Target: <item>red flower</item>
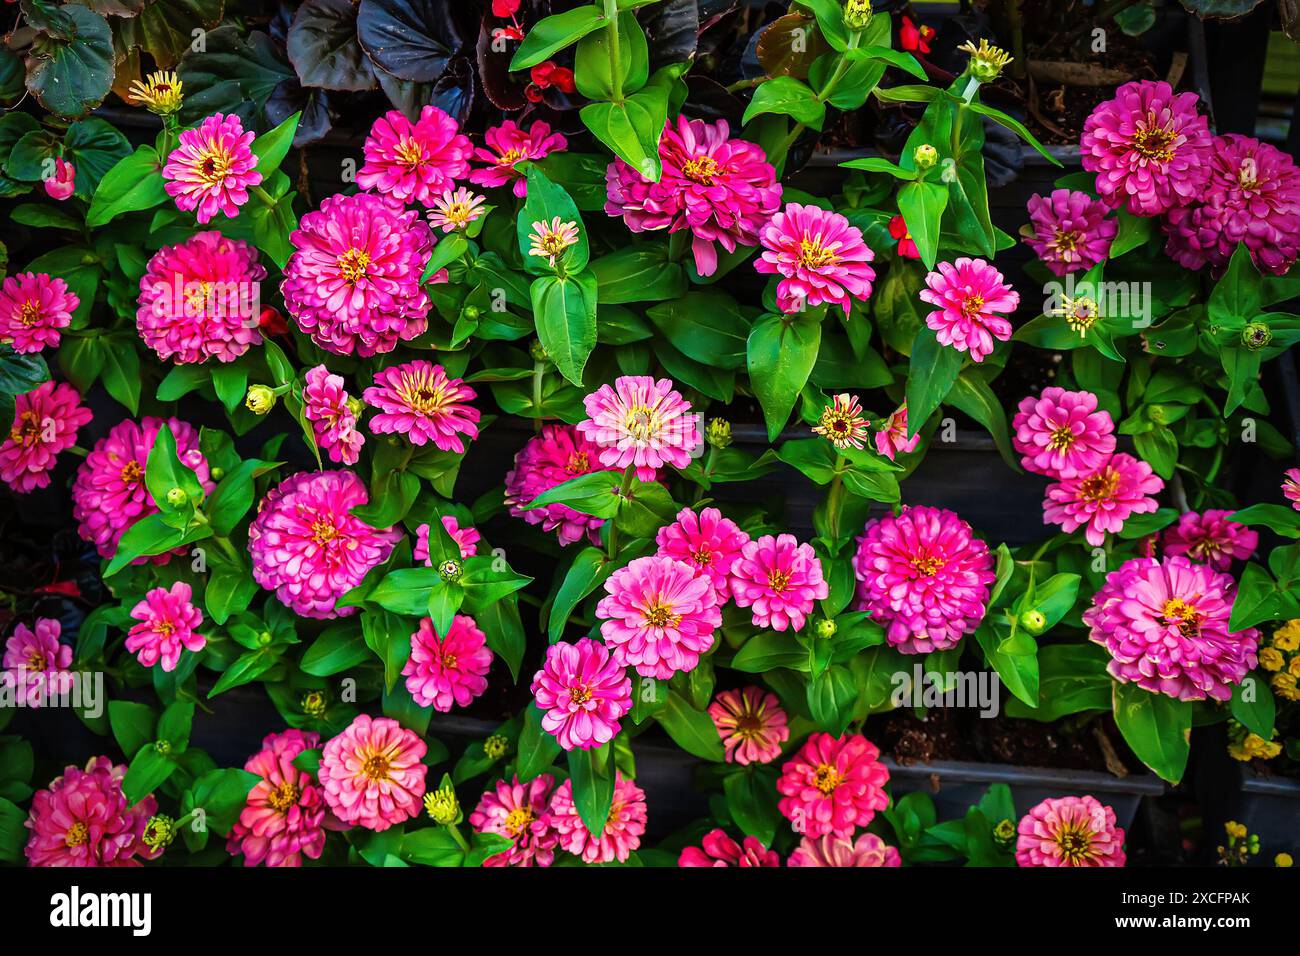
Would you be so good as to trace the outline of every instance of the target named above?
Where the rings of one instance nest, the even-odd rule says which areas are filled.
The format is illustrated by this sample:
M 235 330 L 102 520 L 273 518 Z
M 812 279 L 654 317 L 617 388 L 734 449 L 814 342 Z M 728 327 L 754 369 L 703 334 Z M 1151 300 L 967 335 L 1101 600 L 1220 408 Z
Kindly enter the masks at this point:
M 532 82 L 543 89 L 553 86 L 566 93 L 575 92 L 574 75 L 571 69 L 559 66 L 553 61 L 549 60 L 532 67 L 530 74 Z
M 521 4 L 522 0 L 492 0 L 492 12 L 494 16 L 501 18 L 513 18 L 518 11 Z
M 72 598 L 77 598 L 81 597 L 81 592 L 79 586 L 75 580 L 67 580 L 52 583 L 48 585 L 40 586 L 34 589 L 34 593 L 39 594 L 44 594 L 59 595 Z
M 900 44 L 905 51 L 927 54 L 931 52 L 930 41 L 935 36 L 935 30 L 923 24 L 918 27 L 909 17 L 903 16 L 900 31 Z
M 898 240 L 897 253 L 900 257 L 905 258 L 920 259 L 919 251 L 907 228 L 903 215 L 894 215 L 888 225 L 888 230 L 891 237 Z
M 259 326 L 268 336 L 280 336 L 287 335 L 289 330 L 285 320 L 279 311 L 271 307 L 266 307 L 261 310 L 259 318 Z

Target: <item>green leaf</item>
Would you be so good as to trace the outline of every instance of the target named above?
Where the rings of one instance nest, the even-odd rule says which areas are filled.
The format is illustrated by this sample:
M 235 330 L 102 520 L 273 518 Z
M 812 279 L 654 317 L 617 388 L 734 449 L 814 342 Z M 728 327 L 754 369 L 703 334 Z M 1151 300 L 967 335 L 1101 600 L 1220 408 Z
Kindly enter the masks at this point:
M 721 763 L 724 759 L 724 750 L 717 728 L 712 719 L 705 711 L 696 709 L 676 691 L 670 691 L 665 707 L 656 714 L 656 718 L 676 744 L 691 754 L 702 759 Z
M 1103 649 L 1091 644 L 1058 644 L 1042 647 L 1038 652 L 1040 675 L 1038 707 L 1031 707 L 1016 697 L 1006 701 L 1006 716 L 1050 722 L 1072 714 L 1093 711 L 1109 711 L 1112 706 L 1112 679 L 1106 669 L 1108 657 Z
M 517 601 L 514 597 L 497 601 L 475 615 L 475 620 L 484 632 L 488 646 L 504 660 L 510 670 L 512 679 L 517 681 L 526 643 L 525 636 Z
M 747 366 L 752 386 L 763 410 L 769 441 L 774 441 L 788 420 L 797 398 L 807 382 L 816 361 L 821 338 L 821 324 L 807 317 L 768 315 L 755 324 L 747 340 Z
M 959 373 L 945 401 L 969 416 L 984 427 L 992 437 L 1004 461 L 1015 471 L 1021 471 L 1020 460 L 1011 443 L 1011 437 L 1006 415 L 999 400 L 982 375 L 976 369 L 968 369 Z
M 750 326 L 735 298 L 720 290 L 695 291 L 674 300 L 655 305 L 646 310 L 646 315 L 671 343 L 689 358 L 714 368 L 739 369 L 745 366 Z
M 207 695 L 209 699 L 230 689 L 253 682 L 270 670 L 278 662 L 278 652 L 267 647 L 245 652 L 228 666 L 220 678 Z
M 524 722 L 520 734 L 516 767 L 517 773 L 521 782 L 528 782 L 549 769 L 560 752 L 561 748 L 555 737 L 543 730 L 541 724 L 543 713 L 540 707 L 530 703 L 524 709 Z
M 1135 684 L 1115 682 L 1113 699 L 1114 717 L 1121 734 L 1140 760 L 1161 778 L 1176 785 L 1182 778 L 1189 754 L 1192 719 L 1192 703 L 1151 692 Z
M 842 665 L 835 664 L 818 674 L 808 685 L 807 699 L 810 711 L 819 728 L 837 737 L 843 734 L 853 716 L 853 711 L 857 698 L 857 688 L 850 671 Z
M 108 703 L 109 720 L 113 735 L 123 753 L 132 758 L 141 748 L 155 739 L 156 713 L 146 704 L 115 700 Z
M 1249 730 L 1267 741 L 1271 739 L 1274 731 L 1276 718 L 1276 703 L 1266 675 L 1262 672 L 1257 671 L 1246 676 L 1241 682 L 1233 687 L 1230 708 L 1233 717 Z
M 615 251 L 592 262 L 591 269 L 596 278 L 601 305 L 641 302 L 656 302 L 681 296 L 686 292 L 687 281 L 680 265 L 667 259 L 667 246 L 662 244 L 637 243 Z
M 401 856 L 409 861 L 432 867 L 461 867 L 465 860 L 465 853 L 446 827 L 434 826 L 403 834 L 401 845 Z
M 587 128 L 602 142 L 647 180 L 656 183 L 660 178 L 659 143 L 667 118 L 670 93 L 679 76 L 690 66 L 689 61 L 662 67 L 654 73 L 646 86 L 620 104 L 604 102 L 591 103 L 581 109 L 580 116 Z
M 204 603 L 210 617 L 217 625 L 224 625 L 232 615 L 247 608 L 258 593 L 258 586 L 252 577 L 248 567 L 241 562 L 240 564 L 212 564 L 209 578 L 204 589 Z
M 1003 628 L 985 620 L 976 631 L 976 637 L 990 665 L 994 667 L 1002 681 L 1013 694 L 1031 708 L 1036 707 L 1040 699 L 1040 678 L 1036 642 L 1022 633 L 1020 637 L 1025 638 L 1031 653 L 1018 653 L 1018 646 L 1006 644 L 1008 635 Z
M 618 473 L 599 471 L 580 476 L 562 483 L 542 493 L 523 506 L 525 511 L 551 504 L 563 504 L 581 513 L 603 518 L 611 518 L 617 513 L 619 502 L 617 494 L 619 479 Z
M 766 846 L 770 846 L 775 837 L 778 827 L 784 822 L 778 807 L 778 797 L 773 782 L 756 769 L 729 773 L 724 779 L 723 784 L 727 807 L 736 825 L 747 835 L 753 836 Z
M 512 58 L 509 68 L 511 72 L 526 70 L 551 58 L 554 54 L 576 42 L 593 31 L 607 24 L 607 20 L 599 9 L 590 5 L 583 6 L 544 18 L 531 27 Z
M 742 123 L 747 124 L 756 116 L 767 114 L 786 115 L 814 130 L 820 130 L 824 121 L 826 109 L 825 105 L 805 83 L 789 75 L 781 75 L 767 80 L 757 87 L 743 116 Z
M 186 813 L 197 808 L 203 808 L 207 831 L 226 837 L 244 809 L 248 795 L 261 778 L 256 774 L 240 769 L 229 768 L 212 770 L 202 775 L 186 793 L 182 799 L 181 812 Z
M 578 813 L 589 833 L 601 833 L 604 829 L 612 803 L 615 786 L 615 772 L 612 759 L 613 749 L 609 743 L 597 748 L 569 750 L 567 761 L 569 769 L 574 803 Z
M 597 341 L 597 282 L 594 274 L 589 270 L 573 276 L 543 276 L 533 281 L 531 289 L 533 310 L 540 342 L 563 376 L 575 385 L 581 386 L 583 373 L 589 356 Z
M 934 331 L 927 326 L 922 326 L 917 332 L 912 345 L 906 389 L 906 402 L 908 407 L 909 437 L 913 436 L 923 427 L 930 416 L 945 400 L 956 382 L 964 360 L 963 354 L 951 347 L 939 344 Z
M 777 631 L 761 631 L 748 639 L 735 656 L 730 667 L 748 673 L 763 673 L 780 667 L 807 672 L 810 667 L 808 652 L 796 642 L 792 636 Z
M 178 764 L 171 756 L 160 753 L 154 746 L 146 745 L 138 750 L 131 762 L 121 787 L 129 805 L 133 806 L 152 793 L 166 781 L 177 768 Z
M 539 168 L 530 165 L 527 173 L 528 197 L 516 223 L 516 232 L 520 253 L 527 271 L 539 275 L 564 275 L 580 273 L 588 266 L 590 254 L 588 237 L 582 218 L 573 200 L 563 188 L 549 180 Z M 578 228 L 577 241 L 560 255 L 555 266 L 550 266 L 544 258 L 530 254 L 534 223 L 542 222 L 550 226 L 557 217 L 563 223 L 575 223 Z M 532 298 L 536 309 L 536 292 Z
M 598 30 L 588 34 L 579 42 L 575 53 L 574 76 L 578 92 L 590 100 L 612 100 L 616 98 L 612 72 L 611 35 L 610 30 Z M 633 93 L 645 85 L 649 72 L 649 53 L 645 34 L 632 11 L 624 11 L 618 14 L 618 28 L 614 32 L 619 44 L 618 60 L 620 71 L 618 89 L 624 95 Z
M 548 635 L 552 644 L 560 639 L 570 616 L 578 604 L 599 587 L 615 569 L 614 565 L 606 560 L 604 552 L 599 548 L 587 547 L 575 556 L 551 604 L 548 626 Z
M 365 644 L 378 658 L 384 667 L 384 684 L 389 693 L 393 690 L 411 653 L 412 626 L 406 619 L 386 610 L 371 610 L 361 616 L 361 628 Z
M 1061 162 L 1046 149 L 1029 131 L 1020 121 L 997 109 L 976 101 L 966 104 L 969 109 L 983 116 L 990 118 L 995 122 L 1016 133 L 1045 158 L 1054 165 L 1061 167 Z
M 251 145 L 251 150 L 258 159 L 256 170 L 265 178 L 278 169 L 291 147 L 302 115 L 300 111 L 291 115 L 273 129 L 255 139 Z
M 938 184 L 918 180 L 902 186 L 899 190 L 897 198 L 898 206 L 926 267 L 932 269 L 936 261 L 943 214 L 948 202 L 949 190 Z
M 135 344 L 135 335 L 130 337 L 114 336 L 104 338 L 104 363 L 102 371 L 103 384 L 111 396 L 127 408 L 134 415 L 138 413 L 141 386 L 140 363 Z
M 38 33 L 29 49 L 26 85 L 45 109 L 64 117 L 78 117 L 100 104 L 110 91 L 114 76 L 114 49 L 112 32 L 106 19 L 78 4 L 68 3 L 59 8 L 60 15 L 71 19 L 71 29 L 61 36 L 47 32 Z
M 347 671 L 369 659 L 371 651 L 354 621 L 335 623 L 314 640 L 303 656 L 299 665 L 305 674 L 324 677 Z

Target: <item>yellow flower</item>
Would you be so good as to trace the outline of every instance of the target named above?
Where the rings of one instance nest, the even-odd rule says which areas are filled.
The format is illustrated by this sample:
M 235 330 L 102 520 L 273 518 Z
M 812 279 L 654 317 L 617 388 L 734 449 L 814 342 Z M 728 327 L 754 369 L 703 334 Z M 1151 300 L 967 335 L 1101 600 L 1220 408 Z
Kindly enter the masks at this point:
M 1293 866 L 1293 860 L 1290 854 L 1284 852 L 1276 854 L 1274 861 L 1276 867 L 1288 868 Z
M 1300 655 L 1297 655 L 1290 660 L 1286 671 L 1293 677 L 1300 678 Z
M 1286 662 L 1284 655 L 1274 647 L 1264 647 L 1259 652 L 1259 662 L 1262 667 L 1271 672 L 1276 672 L 1282 669 Z
M 1271 683 L 1274 692 L 1284 699 L 1292 701 L 1300 700 L 1300 690 L 1297 686 L 1296 677 L 1288 673 L 1274 674 Z
M 424 798 L 424 803 L 427 813 L 434 822 L 443 825 L 453 825 L 460 816 L 460 809 L 454 789 L 449 785 L 445 785 L 437 790 L 427 793 Z
M 968 68 L 973 76 L 981 82 L 990 82 L 998 77 L 1007 64 L 1011 62 L 1013 58 L 1003 50 L 989 44 L 988 40 L 981 38 L 978 47 L 970 40 L 957 48 L 970 54 Z
M 276 404 L 276 396 L 274 391 L 266 385 L 255 384 L 249 387 L 246 396 L 245 405 L 250 411 L 259 416 L 267 414 Z
M 183 103 L 182 82 L 174 71 L 159 71 L 149 75 L 144 81 L 138 80 L 133 82 L 130 89 L 130 98 L 137 105 L 143 106 L 151 112 L 160 115 L 168 115 L 178 111 Z
M 1248 832 L 1246 826 L 1234 821 L 1229 821 L 1225 823 L 1225 831 L 1230 838 L 1243 839 L 1247 836 Z
M 1273 646 L 1282 651 L 1291 651 L 1300 650 L 1300 619 L 1292 619 L 1274 632 L 1272 642 Z

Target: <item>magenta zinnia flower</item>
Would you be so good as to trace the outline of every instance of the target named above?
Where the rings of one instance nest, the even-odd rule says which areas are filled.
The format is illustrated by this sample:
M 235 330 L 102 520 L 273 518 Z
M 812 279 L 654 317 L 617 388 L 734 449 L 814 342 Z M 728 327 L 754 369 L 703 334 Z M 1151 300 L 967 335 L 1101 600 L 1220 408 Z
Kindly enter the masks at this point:
M 641 481 L 653 480 L 658 468 L 670 465 L 679 469 L 688 466 L 694 450 L 702 446 L 698 417 L 668 379 L 657 380 L 649 376 L 623 376 L 616 379 L 613 386 L 606 384 L 583 400 L 588 418 L 577 425 L 578 433 L 600 447 L 599 461 L 608 468 L 623 469 L 634 464 Z
M 427 750 L 425 743 L 413 731 L 402 728 L 396 720 L 359 714 L 343 732 L 326 743 L 322 752 L 318 775 L 327 805 L 341 821 L 379 832 L 419 814 L 422 808 L 421 799 L 425 792 L 428 767 L 422 762 Z
M 554 735 L 564 750 L 595 748 L 607 743 L 620 731 L 619 720 L 631 710 L 631 682 L 622 666 L 616 663 L 605 645 L 590 638 L 583 638 L 574 644 L 556 643 L 547 649 L 542 668 L 535 674 L 530 688 L 536 703 L 544 712 L 541 723 L 544 730 Z
M 544 492 L 568 480 L 597 471 L 612 470 L 599 463 L 601 449 L 581 435 L 573 425 L 548 424 L 516 454 L 513 469 L 506 474 L 504 502 L 512 516 L 523 518 L 529 524 L 540 524 L 545 531 L 555 530 L 561 545 L 568 545 L 585 537 L 594 543 L 598 543 L 598 530 L 605 520 L 580 513 L 562 504 L 551 504 L 528 510 L 523 507 Z M 616 475 L 611 478 L 611 488 L 619 483 Z
M 300 867 L 304 856 L 317 860 L 323 852 L 326 836 L 324 826 L 326 811 L 323 793 L 310 774 L 295 767 L 292 761 L 301 753 L 319 747 L 319 734 L 294 729 L 265 736 L 260 751 L 247 760 L 243 769 L 261 778 L 252 788 L 227 840 L 227 851 L 233 855 L 244 855 L 244 866 Z
M 673 523 L 661 527 L 656 536 L 657 555 L 674 559 L 693 566 L 713 584 L 720 605 L 730 598 L 729 574 L 733 563 L 750 537 L 716 508 L 704 508 L 698 514 L 690 508 L 682 508 Z
M 667 230 L 670 234 L 687 228 L 693 236 L 692 250 L 697 271 L 702 277 L 711 275 L 717 270 L 717 242 L 730 254 L 739 246 L 757 246 L 760 231 L 779 209 L 782 189 L 762 148 L 745 140 L 729 138 L 729 125 L 724 119 L 712 124 L 683 116 L 667 121 L 659 145 L 662 174 L 659 182 L 651 182 L 618 157 L 606 169 L 607 215 L 621 217 L 632 232 Z
M 399 110 L 390 110 L 374 122 L 363 146 L 365 163 L 355 176 L 359 188 L 391 196 L 402 202 L 429 205 L 432 199 L 452 187 L 455 181 L 468 175 L 472 146 L 468 137 L 460 133 L 456 121 L 441 109 L 426 104 L 414 124 Z
M 1154 474 L 1150 465 L 1122 452 L 1112 456 L 1095 471 L 1072 478 L 1060 480 L 1048 486 L 1044 503 L 1044 524 L 1059 524 L 1067 534 L 1084 527 L 1086 542 L 1095 547 L 1104 543 L 1106 533 L 1118 533 L 1130 515 L 1155 512 L 1159 506 L 1154 496 L 1164 488 L 1163 480 Z
M 568 140 L 560 133 L 553 133 L 547 122 L 535 121 L 526 132 L 509 119 L 500 126 L 488 129 L 484 138 L 488 148 L 475 148 L 474 159 L 489 164 L 484 168 L 474 169 L 469 176 L 469 182 L 488 188 L 502 186 L 513 181 L 513 194 L 521 198 L 527 196 L 527 183 L 525 175 L 518 168 L 518 164 L 527 160 L 539 160 L 554 152 L 567 150 Z
M 1107 411 L 1098 409 L 1097 395 L 1086 391 L 1069 391 L 1053 386 L 1044 389 L 1038 397 L 1029 396 L 1021 400 L 1018 412 L 1012 420 L 1013 446 L 1022 455 L 1021 464 L 1027 471 L 1055 478 L 1075 478 L 1095 472 L 1109 459 L 1116 447 L 1113 420 Z
M 994 340 L 1008 341 L 1012 333 L 1011 323 L 1003 316 L 1018 308 L 1019 296 L 1004 281 L 1003 275 L 985 260 L 960 257 L 953 263 L 941 262 L 926 278 L 927 288 L 919 293 L 919 299 L 939 308 L 927 314 L 926 325 L 936 332 L 938 342 L 969 354 L 973 362 L 980 362 L 993 351 Z
M 751 763 L 768 763 L 780 756 L 782 743 L 789 739 L 787 716 L 775 695 L 758 687 L 751 686 L 738 690 L 721 691 L 707 709 L 723 743 L 726 762 L 747 765 Z
M 1176 524 L 1164 530 L 1163 539 L 1164 553 L 1169 556 L 1184 555 L 1194 562 L 1206 564 L 1218 571 L 1228 571 L 1235 560 L 1245 560 L 1252 556 L 1258 544 L 1258 533 L 1239 523 L 1229 520 L 1234 511 L 1210 509 L 1202 513 L 1190 512 L 1182 514 Z
M 473 619 L 466 615 L 456 615 L 446 635 L 438 635 L 429 617 L 421 619 L 418 630 L 410 637 L 411 654 L 401 673 L 406 677 L 406 687 L 417 704 L 445 713 L 455 706 L 466 707 L 486 690 L 488 683 L 486 677 L 493 659 L 492 651 L 486 646 L 486 638 Z
M 1229 630 L 1229 619 L 1237 588 L 1231 576 L 1179 556 L 1163 559 L 1133 558 L 1108 575 L 1105 584 L 1095 593 L 1092 606 L 1083 613 L 1083 623 L 1090 628 L 1089 639 L 1107 649 L 1112 659 L 1107 669 L 1118 681 L 1135 683 L 1148 690 L 1184 700 L 1229 700 L 1232 688 L 1257 664 L 1258 631 L 1253 628 L 1235 632 Z
M 789 203 L 761 231 L 761 241 L 764 251 L 754 264 L 758 273 L 783 275 L 777 287 L 777 303 L 783 313 L 801 312 L 807 306 L 838 305 L 847 316 L 851 310 L 851 299 L 866 301 L 871 294 L 875 273 L 870 264 L 875 255 L 863 240 L 861 231 L 840 214 L 811 205 Z
M 6 642 L 3 658 L 0 662 L 4 684 L 14 689 L 16 699 L 21 699 L 26 707 L 37 708 L 71 689 L 71 676 L 69 672 L 73 657 L 73 648 L 60 643 L 61 625 L 59 619 L 37 618 L 34 631 L 20 622 Z
M 0 284 L 0 343 L 9 342 L 16 353 L 29 353 L 38 352 L 47 347 L 58 347 L 60 340 L 60 329 L 67 327 L 80 304 L 79 296 L 69 291 L 66 282 L 60 278 L 51 278 L 48 274 L 27 272 L 7 277 Z
M 316 344 L 330 352 L 366 356 L 392 351 L 398 344 L 424 333 L 431 304 L 420 282 L 433 245 L 433 235 L 416 210 L 409 210 L 392 198 L 367 193 L 354 195 L 337 194 L 324 200 L 319 209 L 304 216 L 290 238 L 295 251 L 285 266 L 282 290 L 288 310 Z
M 167 194 L 175 199 L 178 209 L 185 211 L 194 210 L 199 224 L 207 223 L 219 212 L 233 219 L 249 198 L 248 189 L 261 184 L 263 177 L 256 169 L 258 160 L 250 148 L 256 133 L 244 130 L 239 116 L 216 113 L 204 119 L 199 127 L 181 132 L 178 146 L 170 153 L 162 171 Z
M 141 665 L 148 668 L 159 662 L 164 673 L 175 670 L 183 650 L 200 651 L 206 645 L 206 638 L 194 630 L 202 624 L 203 615 L 192 603 L 192 588 L 188 583 L 177 581 L 169 588 L 158 587 L 149 590 L 131 612 L 131 617 L 139 622 L 130 628 L 125 644 L 126 650 L 135 654 Z
M 901 866 L 901 857 L 897 848 L 888 845 L 877 835 L 865 832 L 853 840 L 849 837 L 830 834 L 817 838 L 805 836 L 787 860 L 787 867 L 875 867 L 888 868 Z
M 1284 496 L 1292 502 L 1293 509 L 1300 510 L 1300 468 L 1293 468 L 1284 472 L 1284 479 L 1281 486 Z
M 874 437 L 877 452 L 894 462 L 898 453 L 911 453 L 922 440 L 919 432 L 910 438 L 907 437 L 909 427 L 906 401 L 883 422 Z
M 450 515 L 444 515 L 440 520 L 446 531 L 457 544 L 462 559 L 474 556 L 477 552 L 477 545 L 482 535 L 473 527 L 460 528 L 457 519 Z M 424 523 L 416 528 L 416 542 L 413 549 L 413 559 L 424 562 L 426 566 L 434 566 L 429 552 L 430 524 Z
M 1057 276 L 1091 268 L 1109 255 L 1111 243 L 1118 231 L 1118 222 L 1107 218 L 1109 207 L 1083 192 L 1062 188 L 1052 191 L 1047 198 L 1036 194 L 1027 201 L 1031 233 L 1025 240 L 1045 266 Z
M 780 631 L 801 629 L 815 601 L 826 598 L 829 590 L 820 563 L 811 545 L 798 543 L 793 535 L 781 534 L 777 536 L 767 535 L 744 544 L 740 557 L 734 562 L 730 576 L 731 591 L 737 605 L 741 607 L 753 607 L 752 620 L 755 625 Z
M 312 424 L 313 435 L 319 448 L 326 452 L 331 461 L 349 465 L 357 463 L 365 438 L 359 429 L 357 417 L 345 388 L 345 382 L 341 376 L 333 374 L 322 364 L 306 371 L 303 393 L 303 414 Z
M 767 849 L 755 836 L 745 836 L 742 844 L 738 844 L 719 827 L 704 835 L 701 847 L 689 846 L 680 851 L 678 867 L 698 868 L 733 867 L 780 867 L 780 858 L 776 851 Z
M 1019 867 L 1121 867 L 1125 865 L 1124 831 L 1116 826 L 1116 815 L 1111 807 L 1091 796 L 1047 798 L 1034 807 L 1019 821 L 1016 860 Z
M 869 611 L 874 619 L 887 626 L 888 641 L 904 653 L 925 653 L 953 648 L 965 634 L 974 632 L 986 613 L 989 590 L 996 577 L 993 559 L 985 542 L 975 537 L 969 524 L 952 511 L 925 506 L 904 506 L 900 513 L 867 522 L 852 563 L 857 581 L 858 608 Z
M 15 397 L 14 418 L 10 429 L 0 444 L 0 478 L 16 492 L 24 494 L 50 485 L 49 472 L 54 468 L 59 454 L 76 444 L 77 429 L 91 421 L 93 412 L 80 404 L 80 395 L 70 384 L 45 381 L 30 391 Z
M 813 733 L 794 757 L 783 766 L 777 789 L 783 796 L 778 805 L 782 814 L 791 821 L 796 833 L 814 838 L 829 834 L 850 837 L 856 828 L 868 825 L 877 811 L 886 808 L 890 799 L 883 788 L 889 779 L 889 771 L 878 759 L 880 750 L 858 733 L 836 738 L 826 733 Z
M 1097 193 L 1113 209 L 1124 205 L 1133 216 L 1156 216 L 1175 206 L 1187 205 L 1203 193 L 1213 149 L 1207 119 L 1196 112 L 1197 96 L 1193 93 L 1175 94 L 1168 82 L 1136 81 L 1119 86 L 1113 98 L 1098 105 L 1085 122 L 1080 144 L 1083 169 L 1096 173 Z
M 487 867 L 515 866 L 550 867 L 559 838 L 552 825 L 549 806 L 555 783 L 550 774 L 542 774 L 527 783 L 521 783 L 517 775 L 510 781 L 498 780 L 494 788 L 484 791 L 475 811 L 469 815 L 470 826 L 478 833 L 494 833 L 511 839 L 513 846 L 488 858 L 482 864 Z
M 355 614 L 356 608 L 336 609 L 338 598 L 360 583 L 370 569 L 386 560 L 402 533 L 396 529 L 377 530 L 349 513 L 352 509 L 369 501 L 365 486 L 353 471 L 326 471 L 292 475 L 270 490 L 258 506 L 258 512 L 249 529 L 248 544 L 255 579 L 264 588 L 275 591 L 277 598 L 301 617 L 330 618 Z
M 460 433 L 472 440 L 477 437 L 480 412 L 468 403 L 476 398 L 476 392 L 461 379 L 448 377 L 443 367 L 420 359 L 379 371 L 374 377 L 375 385 L 366 389 L 362 396 L 366 403 L 381 411 L 370 420 L 369 427 L 374 434 L 401 433 L 417 447 L 432 442 L 437 448 L 462 453 L 465 449 Z
M 634 782 L 623 777 L 622 772 L 616 771 L 614 795 L 605 826 L 600 834 L 592 835 L 587 829 L 574 803 L 571 780 L 565 780 L 553 795 L 550 807 L 552 824 L 557 832 L 559 847 L 579 857 L 586 863 L 624 862 L 640 846 L 640 838 L 645 831 L 647 812 L 644 793 Z
M 115 765 L 106 755 L 90 759 L 84 770 L 71 765 L 45 789 L 36 791 L 25 826 L 31 833 L 24 850 L 29 867 L 133 867 L 159 855 L 163 849 L 151 850 L 141 839 L 148 821 L 157 811 L 157 802 L 151 794 L 129 807 L 121 785 L 127 771 L 126 765 Z

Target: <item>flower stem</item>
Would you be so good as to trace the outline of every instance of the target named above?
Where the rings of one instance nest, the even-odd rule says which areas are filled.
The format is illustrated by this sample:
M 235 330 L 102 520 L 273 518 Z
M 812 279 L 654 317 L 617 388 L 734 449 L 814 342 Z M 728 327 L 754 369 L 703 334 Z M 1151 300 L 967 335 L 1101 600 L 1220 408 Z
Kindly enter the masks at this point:
M 841 516 L 843 504 L 843 485 L 842 472 L 846 464 L 844 456 L 836 454 L 835 473 L 828 494 L 827 502 L 828 522 L 832 539 L 838 544 L 840 533 Z
M 628 465 L 624 471 L 617 494 L 620 504 L 626 497 L 631 488 L 632 481 L 635 476 L 635 465 Z M 618 530 L 614 517 L 610 517 L 611 522 L 608 543 L 607 556 L 612 561 L 617 557 L 618 549 Z
M 604 14 L 608 22 L 606 26 L 608 37 L 612 94 L 611 99 L 613 103 L 620 104 L 624 103 L 622 75 L 620 39 L 618 29 L 618 22 L 619 14 L 617 0 L 604 0 Z
M 267 193 L 263 187 L 259 185 L 251 186 L 249 191 L 269 207 L 274 208 L 277 204 L 275 200 Z
M 460 831 L 459 827 L 454 824 L 446 824 L 446 828 L 451 834 L 457 843 L 467 856 L 471 852 L 471 848 Z

